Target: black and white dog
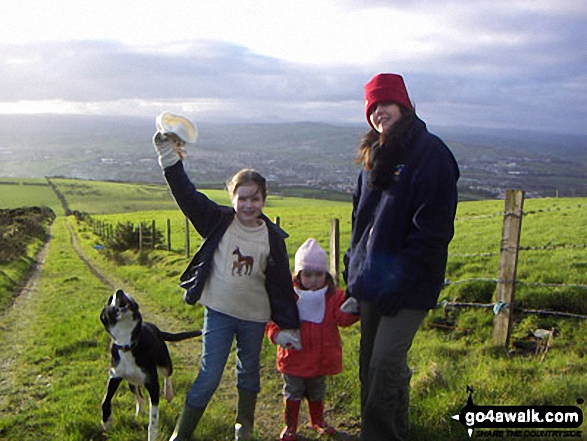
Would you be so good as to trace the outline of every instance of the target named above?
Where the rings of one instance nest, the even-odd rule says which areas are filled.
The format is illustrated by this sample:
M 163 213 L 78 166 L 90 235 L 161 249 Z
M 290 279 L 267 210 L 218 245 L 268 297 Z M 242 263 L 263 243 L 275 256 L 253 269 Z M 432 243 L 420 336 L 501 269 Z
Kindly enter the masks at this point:
M 100 314 L 101 321 L 112 339 L 110 347 L 111 359 L 111 365 L 106 394 L 102 403 L 102 422 L 104 429 L 108 429 L 112 423 L 111 415 L 112 411 L 111 401 L 123 379 L 127 380 L 137 402 L 136 411 L 137 415 L 142 409 L 143 401 L 141 386 L 145 387 L 149 393 L 150 405 L 148 437 L 148 441 L 155 441 L 157 437 L 159 406 L 160 386 L 158 378 L 158 369 L 164 377 L 164 396 L 169 403 L 173 397 L 173 391 L 171 377 L 173 368 L 166 341 L 179 341 L 202 335 L 200 330 L 177 333 L 164 332 L 151 323 L 143 322 L 139 310 L 139 306 L 134 299 L 122 290 L 117 290 L 115 294 L 111 296 Z

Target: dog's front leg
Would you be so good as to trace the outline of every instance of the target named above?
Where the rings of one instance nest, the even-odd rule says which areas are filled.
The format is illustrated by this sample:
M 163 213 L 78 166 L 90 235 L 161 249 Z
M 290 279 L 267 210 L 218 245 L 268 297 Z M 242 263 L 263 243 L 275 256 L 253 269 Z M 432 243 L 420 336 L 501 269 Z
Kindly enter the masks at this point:
M 107 391 L 105 396 L 102 402 L 102 425 L 105 430 L 109 430 L 112 424 L 112 399 L 116 392 L 123 378 L 117 377 L 110 377 L 107 384 Z
M 154 403 L 151 400 L 150 403 L 150 415 L 149 422 L 148 437 L 148 441 L 157 441 L 158 429 L 159 405 Z
M 159 399 L 160 391 L 159 382 L 156 377 L 155 380 L 144 384 L 149 394 L 149 404 L 150 402 L 149 411 L 149 422 L 148 437 L 148 441 L 156 441 L 158 432 L 159 404 Z

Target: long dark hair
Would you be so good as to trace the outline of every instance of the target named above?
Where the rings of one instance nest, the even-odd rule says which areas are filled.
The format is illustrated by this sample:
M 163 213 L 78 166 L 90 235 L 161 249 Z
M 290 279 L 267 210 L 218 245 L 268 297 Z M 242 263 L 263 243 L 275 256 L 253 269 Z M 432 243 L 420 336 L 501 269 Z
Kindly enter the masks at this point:
M 387 132 L 381 134 L 373 129 L 366 133 L 361 140 L 354 163 L 362 164 L 364 169 L 371 171 L 370 177 L 368 183 L 370 187 L 378 189 L 383 189 L 389 186 L 393 181 L 394 172 L 405 149 L 405 135 L 416 119 L 415 109 L 400 106 L 401 114 L 400 118 L 395 122 Z

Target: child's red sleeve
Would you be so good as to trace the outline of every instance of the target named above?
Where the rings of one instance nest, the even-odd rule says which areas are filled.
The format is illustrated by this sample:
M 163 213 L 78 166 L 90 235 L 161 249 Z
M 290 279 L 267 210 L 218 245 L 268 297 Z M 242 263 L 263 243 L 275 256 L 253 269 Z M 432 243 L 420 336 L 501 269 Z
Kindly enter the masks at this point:
M 266 326 L 266 330 L 265 331 L 267 336 L 273 344 L 274 342 L 275 344 L 274 338 L 281 330 L 278 325 L 271 321 L 269 321 Z

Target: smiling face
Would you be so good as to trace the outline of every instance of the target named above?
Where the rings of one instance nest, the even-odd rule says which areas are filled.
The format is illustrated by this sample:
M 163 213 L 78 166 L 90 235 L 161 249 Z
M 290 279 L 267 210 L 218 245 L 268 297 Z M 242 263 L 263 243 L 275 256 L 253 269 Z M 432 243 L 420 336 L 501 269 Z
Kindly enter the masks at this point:
M 265 200 L 258 185 L 254 183 L 248 183 L 239 186 L 234 192 L 232 203 L 234 209 L 235 209 L 237 218 L 243 225 L 251 227 L 259 224 L 258 218 L 260 217 L 265 204 Z
M 387 132 L 394 123 L 400 119 L 401 115 L 401 109 L 398 104 L 391 102 L 381 102 L 372 106 L 371 112 L 369 118 L 375 130 L 380 133 Z

